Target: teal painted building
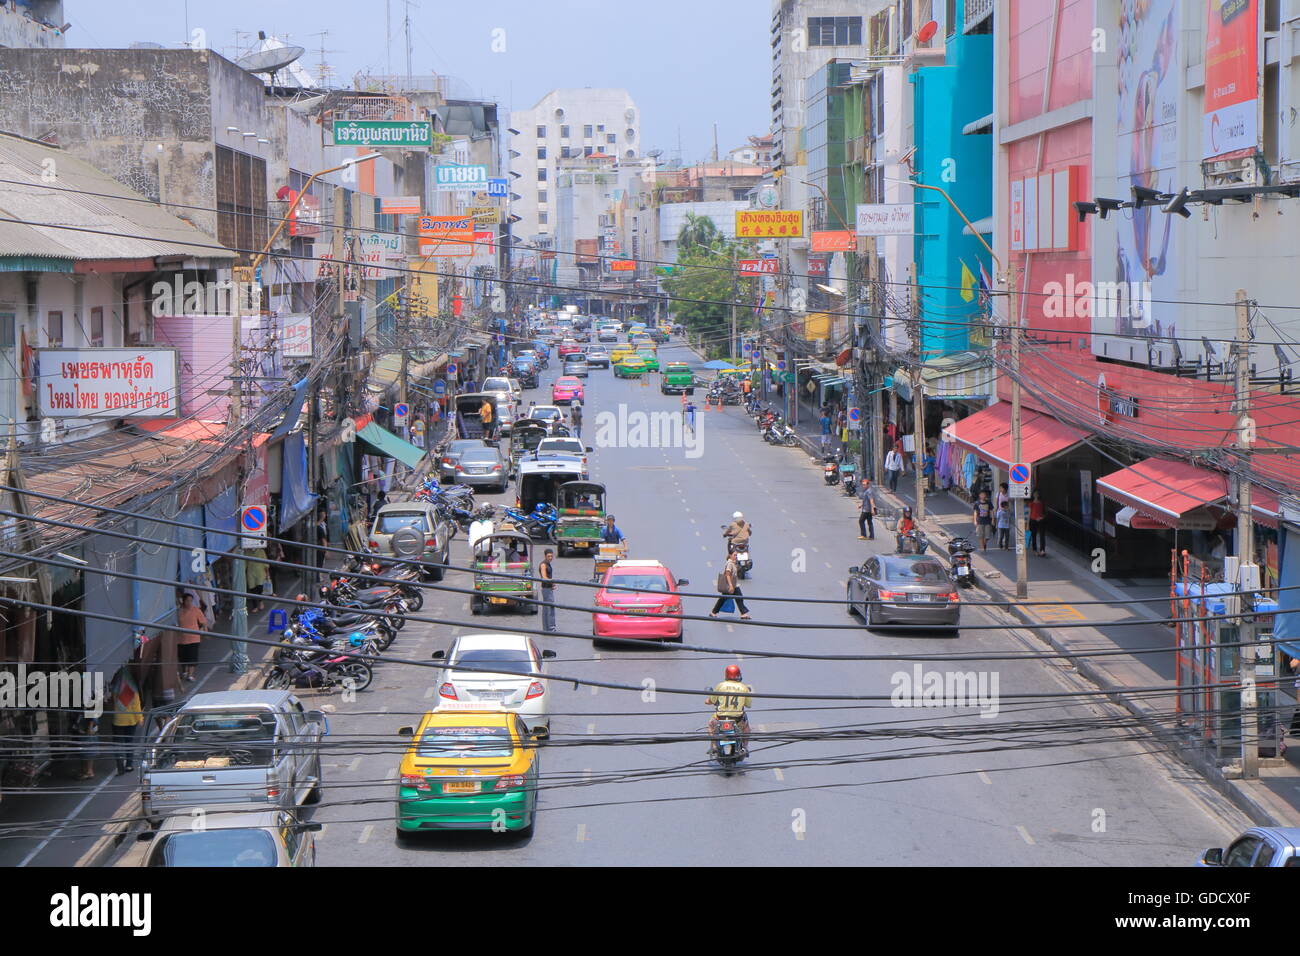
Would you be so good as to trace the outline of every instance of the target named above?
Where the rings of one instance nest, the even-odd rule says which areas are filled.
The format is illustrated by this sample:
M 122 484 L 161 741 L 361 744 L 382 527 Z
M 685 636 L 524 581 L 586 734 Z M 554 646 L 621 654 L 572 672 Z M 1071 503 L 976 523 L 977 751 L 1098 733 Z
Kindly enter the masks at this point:
M 909 78 L 914 86 L 915 181 L 943 188 L 971 221 L 987 231 L 983 238 L 991 244 L 991 229 L 994 144 L 990 128 L 975 134 L 963 134 L 963 128 L 993 113 L 993 37 L 988 34 L 962 34 L 963 4 L 955 4 L 957 21 L 946 38 L 944 65 L 921 67 Z M 981 264 L 991 278 L 995 272 L 987 251 L 977 237 L 963 232 L 965 224 L 939 192 L 914 190 L 916 231 L 914 251 L 920 295 L 923 360 L 927 360 L 988 344 L 979 326 L 972 332 L 969 323 L 983 315 L 977 284 Z

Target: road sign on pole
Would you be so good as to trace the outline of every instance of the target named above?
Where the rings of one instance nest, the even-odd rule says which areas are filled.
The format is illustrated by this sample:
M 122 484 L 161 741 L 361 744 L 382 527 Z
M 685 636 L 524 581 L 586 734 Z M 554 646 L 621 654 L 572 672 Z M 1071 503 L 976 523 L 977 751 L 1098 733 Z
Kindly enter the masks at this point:
M 404 402 L 400 402 L 394 405 L 393 414 L 395 424 L 401 424 L 405 422 L 409 414 L 409 404 Z
M 455 362 L 449 362 L 446 367 L 445 376 L 448 381 L 455 381 L 457 377 L 458 367 Z
M 1008 473 L 1009 481 L 1008 491 L 1011 498 L 1017 498 L 1026 499 L 1030 497 L 1031 470 L 1029 463 L 1013 463 Z
M 267 512 L 266 506 L 261 505 L 248 505 L 241 509 L 242 548 L 253 549 L 265 547 Z

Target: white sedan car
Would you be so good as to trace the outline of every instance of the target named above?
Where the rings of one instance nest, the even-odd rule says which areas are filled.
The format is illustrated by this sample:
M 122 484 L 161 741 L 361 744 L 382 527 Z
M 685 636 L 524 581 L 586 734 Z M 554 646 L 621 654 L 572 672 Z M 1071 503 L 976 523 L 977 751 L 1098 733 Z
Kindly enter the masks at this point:
M 525 635 L 499 634 L 469 634 L 456 637 L 450 650 L 433 652 L 433 659 L 446 661 L 438 686 L 438 704 L 457 702 L 453 707 L 476 703 L 517 713 L 531 732 L 540 729 L 545 734 L 549 733 L 550 720 L 547 699 L 547 682 L 543 674 L 543 661 L 557 656 L 553 650 L 540 651 L 532 639 Z

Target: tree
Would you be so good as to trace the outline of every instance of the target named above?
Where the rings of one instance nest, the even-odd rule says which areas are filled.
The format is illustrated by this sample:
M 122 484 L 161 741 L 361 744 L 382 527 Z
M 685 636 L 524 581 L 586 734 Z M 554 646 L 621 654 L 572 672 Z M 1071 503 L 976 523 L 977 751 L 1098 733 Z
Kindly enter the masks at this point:
M 706 216 L 699 216 L 688 212 L 684 223 L 678 234 L 678 249 L 679 259 L 696 250 L 705 251 L 714 249 L 720 245 L 725 246 L 726 240 L 712 219 Z

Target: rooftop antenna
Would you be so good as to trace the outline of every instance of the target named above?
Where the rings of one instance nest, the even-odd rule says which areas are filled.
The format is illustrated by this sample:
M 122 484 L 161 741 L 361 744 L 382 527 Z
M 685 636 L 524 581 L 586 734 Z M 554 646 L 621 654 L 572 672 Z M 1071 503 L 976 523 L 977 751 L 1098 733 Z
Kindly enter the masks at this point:
M 282 69 L 297 61 L 305 52 L 305 47 L 294 45 L 286 45 L 282 47 L 255 51 L 235 60 L 236 65 L 249 73 L 265 73 L 269 76 L 271 89 L 274 93 L 276 74 Z M 266 41 L 266 35 L 263 31 L 259 31 L 258 36 L 259 41 Z
M 713 125 L 713 148 L 712 159 L 715 163 L 719 161 L 718 138 L 718 127 L 716 121 Z
M 392 73 L 391 42 L 391 0 L 385 0 L 385 20 L 386 32 L 385 36 L 386 64 L 386 72 L 390 77 Z

